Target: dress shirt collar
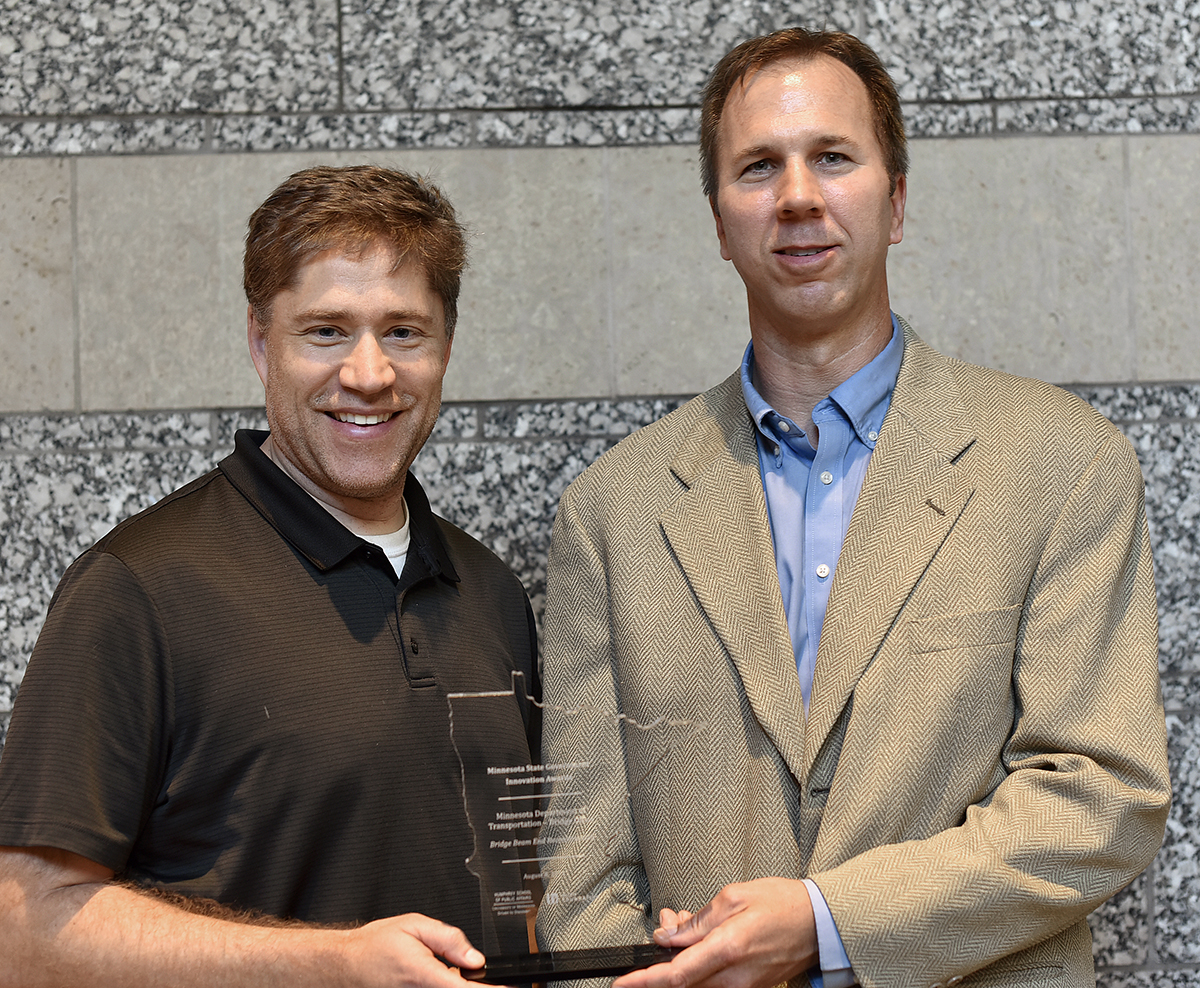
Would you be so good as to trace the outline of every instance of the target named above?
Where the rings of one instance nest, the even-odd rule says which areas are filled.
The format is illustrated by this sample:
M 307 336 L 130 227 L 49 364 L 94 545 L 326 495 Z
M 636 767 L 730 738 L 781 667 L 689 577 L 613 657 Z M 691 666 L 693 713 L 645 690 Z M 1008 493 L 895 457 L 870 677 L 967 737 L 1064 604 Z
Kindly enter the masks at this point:
M 897 380 L 903 353 L 903 334 L 893 313 L 891 339 L 882 351 L 866 365 L 833 390 L 829 396 L 817 404 L 813 412 L 814 421 L 818 424 L 831 413 L 843 415 L 854 430 L 860 442 L 873 449 L 882 428 L 882 424 Z M 783 431 L 791 438 L 801 433 L 797 424 L 779 415 L 759 393 L 752 382 L 754 354 L 752 341 L 746 348 L 741 366 L 741 384 L 746 405 L 760 433 L 774 445 L 782 438 L 778 430 L 779 421 L 788 421 L 789 428 Z

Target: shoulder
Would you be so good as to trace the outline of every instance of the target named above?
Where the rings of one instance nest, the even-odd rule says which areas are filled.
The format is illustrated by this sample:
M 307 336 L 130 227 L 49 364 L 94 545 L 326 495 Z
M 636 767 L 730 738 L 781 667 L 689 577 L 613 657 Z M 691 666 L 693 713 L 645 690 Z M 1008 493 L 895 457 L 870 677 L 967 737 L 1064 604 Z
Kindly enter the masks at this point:
M 244 500 L 218 470 L 214 469 L 178 489 L 142 511 L 122 521 L 92 547 L 93 551 L 105 552 L 121 558 L 135 559 L 144 554 L 171 553 L 185 548 L 190 534 L 198 528 L 219 528 L 238 502 L 245 504 Z
M 1095 448 L 1103 443 L 1124 441 L 1119 429 L 1082 398 L 1059 386 L 946 356 L 926 345 L 908 326 L 904 357 L 893 401 L 900 413 L 919 419 L 918 409 L 924 409 L 927 415 L 941 415 L 956 404 L 972 429 L 983 435 L 994 434 L 997 438 L 1019 443 L 1022 436 L 1037 436 L 1045 443 Z
M 995 476 L 1007 476 L 1014 489 L 1036 484 L 1046 496 L 1057 489 L 1065 493 L 1092 469 L 1108 471 L 1113 489 L 1141 489 L 1141 473 L 1135 451 L 1123 432 L 1083 399 L 1059 386 L 948 357 L 925 345 L 908 327 L 904 358 L 889 414 L 893 425 L 918 433 L 936 448 L 953 451 L 954 461 Z M 959 460 L 958 452 L 967 449 L 972 452 Z
M 524 587 L 509 566 L 494 552 L 465 531 L 444 518 L 434 515 L 434 520 L 450 558 L 461 580 L 477 584 L 485 584 L 497 591 L 524 597 Z
M 692 399 L 663 418 L 638 430 L 615 445 L 592 464 L 568 488 L 564 500 L 591 499 L 611 492 L 626 501 L 652 495 L 657 490 L 677 492 L 680 483 L 671 471 L 680 464 L 707 460 L 730 452 L 752 434 L 738 374 L 734 373 L 724 381 Z

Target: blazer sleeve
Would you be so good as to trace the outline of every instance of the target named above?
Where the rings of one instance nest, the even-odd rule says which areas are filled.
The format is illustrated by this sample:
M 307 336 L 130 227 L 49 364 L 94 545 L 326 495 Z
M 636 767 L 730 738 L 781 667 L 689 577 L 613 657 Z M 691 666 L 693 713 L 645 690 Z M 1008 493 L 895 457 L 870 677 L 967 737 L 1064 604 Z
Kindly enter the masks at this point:
M 962 813 L 961 823 L 925 837 L 861 849 L 836 865 L 811 875 L 827 899 L 858 978 L 866 988 L 956 983 L 968 974 L 1080 924 L 1091 910 L 1132 880 L 1149 864 L 1160 844 L 1170 801 L 1163 708 L 1158 684 L 1156 604 L 1142 478 L 1129 442 L 1114 431 L 1083 471 L 1048 530 L 1021 609 L 1012 663 L 1013 727 L 1002 752 L 998 784 Z M 849 736 L 842 758 L 854 747 Z
M 538 943 L 547 949 L 568 949 L 647 942 L 654 927 L 645 910 L 650 896 L 638 846 L 627 788 L 609 618 L 609 595 L 605 559 L 587 531 L 587 526 L 572 488 L 567 490 L 560 505 L 553 529 L 548 568 L 547 610 L 545 615 L 543 760 L 549 774 L 555 765 L 586 766 L 587 812 L 574 815 L 575 823 L 558 831 L 560 857 L 550 862 L 537 922 Z M 565 810 L 561 795 L 551 798 L 546 817 L 559 820 Z M 571 842 L 581 842 L 587 853 L 571 854 Z

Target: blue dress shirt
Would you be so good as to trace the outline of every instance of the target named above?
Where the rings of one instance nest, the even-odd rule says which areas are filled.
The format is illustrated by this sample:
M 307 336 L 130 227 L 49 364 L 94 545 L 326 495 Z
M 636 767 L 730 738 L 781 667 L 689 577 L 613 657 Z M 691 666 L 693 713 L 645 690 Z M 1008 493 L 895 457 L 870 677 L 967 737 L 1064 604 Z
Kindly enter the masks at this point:
M 899 372 L 904 337 L 893 314 L 891 339 L 881 353 L 815 405 L 812 415 L 818 434 L 816 447 L 794 421 L 778 414 L 753 386 L 753 344 L 747 345 L 740 375 L 746 404 L 756 425 L 760 465 L 776 559 L 777 572 L 806 713 L 811 694 L 818 645 L 836 567 L 868 463 L 879 436 Z M 823 988 L 838 988 L 855 983 L 851 965 L 823 895 L 813 881 L 805 879 L 816 919 Z

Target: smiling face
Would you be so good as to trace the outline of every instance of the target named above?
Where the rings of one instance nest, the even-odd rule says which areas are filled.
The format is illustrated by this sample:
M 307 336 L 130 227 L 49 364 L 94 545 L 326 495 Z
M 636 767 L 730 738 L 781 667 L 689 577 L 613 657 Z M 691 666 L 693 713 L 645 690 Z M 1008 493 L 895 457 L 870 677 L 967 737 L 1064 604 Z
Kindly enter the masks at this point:
M 264 449 L 300 485 L 339 515 L 368 522 L 378 531 L 389 531 L 403 522 L 403 488 L 408 468 L 430 434 L 439 412 L 442 380 L 450 354 L 441 300 L 431 289 L 423 268 L 408 261 L 393 270 L 394 254 L 379 246 L 360 255 L 329 251 L 314 256 L 301 266 L 293 286 L 274 297 L 269 327 L 259 323 L 251 309 L 247 320 L 251 355 L 264 386 L 271 437 Z
M 757 340 L 763 333 L 794 342 L 811 342 L 834 335 L 852 342 L 890 327 L 886 272 L 887 248 L 901 240 L 906 186 L 900 175 L 894 192 L 877 137 L 866 88 L 851 68 L 823 54 L 805 62 L 776 62 L 752 73 L 730 93 L 720 119 L 714 211 L 722 256 L 734 263 L 747 288 L 751 331 Z

